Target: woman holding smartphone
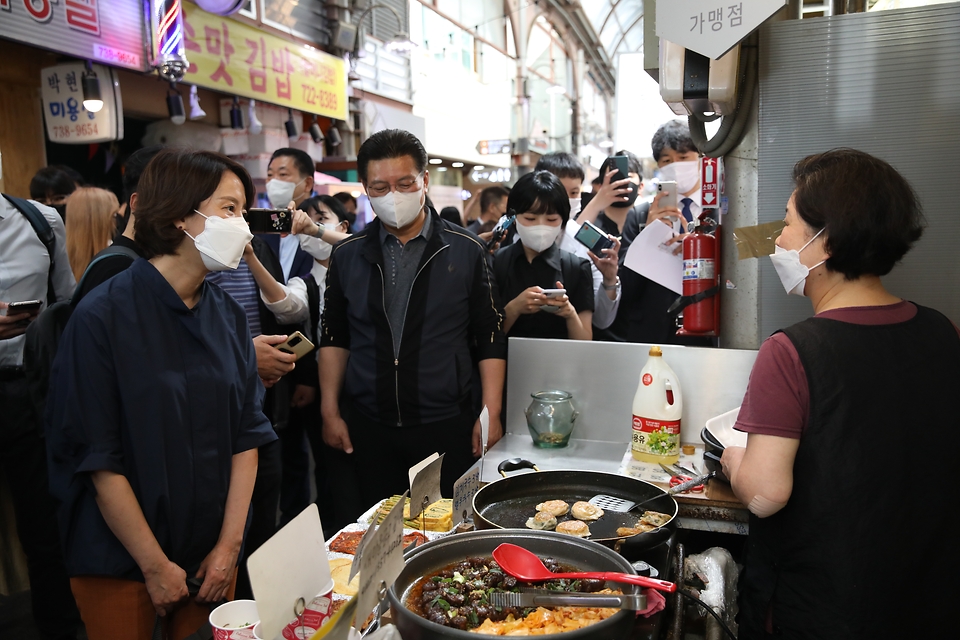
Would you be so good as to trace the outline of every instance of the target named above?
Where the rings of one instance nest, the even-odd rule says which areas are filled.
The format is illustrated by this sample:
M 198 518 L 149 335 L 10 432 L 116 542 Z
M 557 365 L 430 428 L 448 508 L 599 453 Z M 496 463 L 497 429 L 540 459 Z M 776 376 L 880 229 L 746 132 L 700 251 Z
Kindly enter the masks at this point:
M 494 257 L 494 272 L 502 299 L 506 300 L 504 330 L 507 336 L 591 340 L 592 336 L 592 320 L 594 305 L 593 284 L 589 261 L 559 248 L 558 239 L 569 217 L 570 205 L 567 193 L 559 179 L 550 172 L 541 170 L 527 174 L 520 178 L 510 193 L 507 204 L 508 214 L 516 216 L 517 241 L 497 252 Z
M 216 153 L 165 149 L 148 164 L 139 182 L 136 204 L 136 237 L 145 257 L 86 296 L 78 306 L 63 333 L 51 375 L 46 428 L 52 493 L 61 503 L 59 516 L 70 583 L 90 640 L 150 639 L 160 615 L 164 637 L 179 640 L 198 630 L 207 619 L 210 604 L 232 597 L 258 461 L 258 447 L 277 439 L 261 408 L 263 387 L 258 376 L 254 347 L 243 308 L 220 288 L 204 280 L 209 272 L 236 268 L 251 235 L 241 212 L 255 194 L 250 176 L 241 165 Z

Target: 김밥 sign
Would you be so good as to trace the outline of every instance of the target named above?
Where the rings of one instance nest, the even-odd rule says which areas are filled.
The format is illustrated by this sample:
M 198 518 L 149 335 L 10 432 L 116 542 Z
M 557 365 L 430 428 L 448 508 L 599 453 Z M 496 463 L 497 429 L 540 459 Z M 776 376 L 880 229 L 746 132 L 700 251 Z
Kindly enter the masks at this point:
M 346 69 L 342 59 L 305 45 L 298 45 L 268 34 L 240 22 L 207 13 L 191 4 L 183 4 L 186 55 L 189 65 L 184 81 L 191 84 L 341 120 L 347 120 Z
M 87 59 L 98 60 L 117 66 L 138 70 L 145 70 L 144 40 L 144 19 L 142 2 L 133 0 L 0 0 L 0 37 L 17 41 L 38 47 Z
M 103 108 L 97 113 L 87 111 L 83 105 L 82 76 L 85 69 L 84 64 L 79 62 L 58 65 L 41 69 L 41 85 L 44 117 L 48 139 L 52 142 L 66 144 L 86 144 L 123 139 L 122 103 L 119 86 L 112 69 L 99 65 L 93 65 L 93 69 L 98 76 Z

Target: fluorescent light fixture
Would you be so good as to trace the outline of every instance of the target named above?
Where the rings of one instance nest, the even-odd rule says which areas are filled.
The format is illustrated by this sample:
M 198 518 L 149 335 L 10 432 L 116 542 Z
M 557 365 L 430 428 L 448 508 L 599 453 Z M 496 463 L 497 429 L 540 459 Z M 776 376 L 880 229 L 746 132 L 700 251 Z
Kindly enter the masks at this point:
M 442 164 L 443 160 L 439 158 L 432 158 L 430 159 L 429 160 L 429 164 L 436 165 Z
M 451 166 L 454 168 L 462 168 L 464 165 L 464 163 L 462 162 L 453 162 Z
M 481 165 L 475 165 L 473 168 L 473 170 L 477 171 L 481 171 L 485 169 L 485 166 Z
M 443 172 L 447 171 L 449 169 L 446 167 L 442 167 L 442 166 L 437 168 L 438 171 Z

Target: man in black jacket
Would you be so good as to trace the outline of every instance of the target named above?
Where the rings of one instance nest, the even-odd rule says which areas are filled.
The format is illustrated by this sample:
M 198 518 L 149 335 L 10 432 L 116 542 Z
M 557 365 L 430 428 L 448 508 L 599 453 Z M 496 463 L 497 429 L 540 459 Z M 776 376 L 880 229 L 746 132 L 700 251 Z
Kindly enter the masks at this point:
M 506 353 L 502 310 L 482 242 L 474 235 L 447 222 L 425 204 L 425 193 L 429 180 L 426 151 L 418 139 L 407 131 L 386 130 L 373 134 L 358 150 L 358 174 L 378 217 L 361 232 L 334 247 L 327 277 L 319 363 L 324 440 L 327 444 L 356 456 L 360 469 L 361 498 L 369 505 L 384 497 L 403 492 L 408 486 L 407 469 L 435 451 L 445 454 L 441 484 L 443 495 L 452 496 L 452 485 L 480 453 L 480 427 L 471 397 L 472 346 L 478 359 L 483 401 L 490 413 L 490 446 L 501 437 L 500 415 Z

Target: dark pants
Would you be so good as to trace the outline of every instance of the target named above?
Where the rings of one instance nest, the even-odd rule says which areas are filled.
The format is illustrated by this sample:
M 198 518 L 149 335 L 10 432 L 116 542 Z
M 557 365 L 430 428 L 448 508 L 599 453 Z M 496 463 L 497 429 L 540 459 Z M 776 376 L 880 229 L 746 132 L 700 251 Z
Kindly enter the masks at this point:
M 25 380 L 4 371 L 4 378 L 14 378 L 0 381 L 0 463 L 11 491 L 15 512 L 18 537 L 27 558 L 33 616 L 37 627 L 44 639 L 60 639 L 75 638 L 80 618 L 71 590 L 63 558 L 56 516 L 57 503 L 49 494 L 45 446 L 38 427 Z
M 367 509 L 388 496 L 402 494 L 410 488 L 408 469 L 435 452 L 445 454 L 441 474 L 441 494 L 452 499 L 454 482 L 475 462 L 472 452 L 471 437 L 476 418 L 472 413 L 428 425 L 398 427 L 379 423 L 365 418 L 344 401 L 342 408 L 344 419 L 349 429 L 358 475 L 361 498 Z
M 278 432 L 281 444 L 282 476 L 280 495 L 280 523 L 281 527 L 298 515 L 310 504 L 310 500 L 309 455 L 306 426 L 312 416 L 319 413 L 319 408 L 312 404 L 303 408 L 291 408 L 289 421 L 286 427 Z
M 258 470 L 251 502 L 251 520 L 248 528 L 239 569 L 236 592 L 236 599 L 253 599 L 246 565 L 248 557 L 277 532 L 277 516 L 281 483 L 281 444 L 278 439 L 259 448 Z

